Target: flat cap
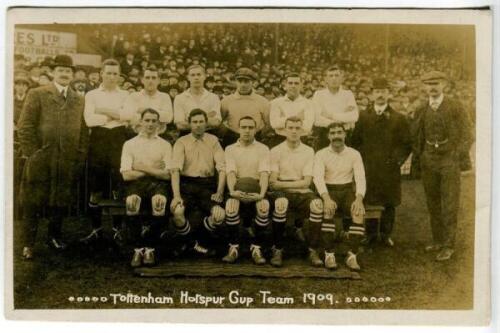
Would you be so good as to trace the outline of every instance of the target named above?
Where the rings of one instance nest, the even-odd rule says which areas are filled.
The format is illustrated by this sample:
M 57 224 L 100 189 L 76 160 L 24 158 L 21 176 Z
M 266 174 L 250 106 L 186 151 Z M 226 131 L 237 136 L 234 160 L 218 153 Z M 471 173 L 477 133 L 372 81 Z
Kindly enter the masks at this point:
M 446 76 L 443 72 L 437 71 L 431 71 L 426 73 L 421 77 L 421 81 L 425 83 L 427 82 L 441 80 L 446 80 Z
M 246 78 L 251 80 L 255 80 L 257 79 L 256 75 L 252 70 L 248 68 L 243 67 L 241 68 L 240 68 L 236 71 L 235 76 L 236 79 L 241 78 Z

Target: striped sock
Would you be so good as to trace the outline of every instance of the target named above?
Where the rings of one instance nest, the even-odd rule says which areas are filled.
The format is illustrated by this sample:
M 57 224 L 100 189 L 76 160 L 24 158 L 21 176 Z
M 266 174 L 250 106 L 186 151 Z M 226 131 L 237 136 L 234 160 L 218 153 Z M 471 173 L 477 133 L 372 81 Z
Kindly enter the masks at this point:
M 232 226 L 241 224 L 240 223 L 240 218 L 239 214 L 235 214 L 237 215 L 226 215 L 226 216 L 225 220 L 227 225 Z
M 334 245 L 336 237 L 336 227 L 334 222 L 332 218 L 327 220 L 325 219 L 321 225 L 321 228 L 322 242 L 325 248 L 325 251 L 330 252 L 332 252 L 334 248 Z
M 191 230 L 190 224 L 188 220 L 186 220 L 185 224 L 183 226 L 179 227 L 176 226 L 176 230 L 177 234 L 184 236 L 186 236 Z
M 205 217 L 203 220 L 203 224 L 206 230 L 210 232 L 214 232 L 216 229 L 216 227 L 211 224 L 209 218 L 210 217 Z
M 257 215 L 255 219 L 255 222 L 257 226 L 262 227 L 267 227 L 269 224 L 269 217 L 267 216 L 261 216 Z M 286 222 L 286 217 L 285 220 Z
M 353 224 L 349 227 L 348 234 L 350 236 L 354 236 L 363 237 L 365 234 L 365 228 L 363 225 L 359 225 Z

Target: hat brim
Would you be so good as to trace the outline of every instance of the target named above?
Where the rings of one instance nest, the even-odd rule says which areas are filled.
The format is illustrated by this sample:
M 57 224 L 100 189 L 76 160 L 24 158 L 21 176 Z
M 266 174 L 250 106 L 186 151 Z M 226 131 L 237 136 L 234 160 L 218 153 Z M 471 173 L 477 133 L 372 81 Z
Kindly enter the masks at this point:
M 235 76 L 235 78 L 236 80 L 240 78 L 244 78 L 250 80 L 254 80 L 256 79 L 250 76 L 242 75 L 237 75 L 239 76 Z
M 73 73 L 75 70 L 75 66 L 71 65 L 63 64 L 58 63 L 60 64 L 51 64 L 50 67 L 51 69 L 55 69 L 57 67 L 64 67 L 72 69 Z

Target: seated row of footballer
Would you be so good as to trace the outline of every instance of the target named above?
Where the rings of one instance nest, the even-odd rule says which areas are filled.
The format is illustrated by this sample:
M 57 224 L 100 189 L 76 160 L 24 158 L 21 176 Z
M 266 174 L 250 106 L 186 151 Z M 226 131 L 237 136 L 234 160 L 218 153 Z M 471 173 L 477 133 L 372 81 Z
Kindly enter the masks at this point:
M 206 132 L 208 117 L 202 109 L 193 109 L 187 118 L 192 132 L 179 138 L 172 147 L 170 143 L 157 135 L 161 125 L 159 112 L 149 108 L 140 114 L 139 134 L 124 143 L 121 155 L 120 172 L 124 182 L 126 218 L 131 225 L 142 225 L 142 233 L 135 238 L 131 267 L 156 265 L 158 257 L 155 253 L 162 232 L 168 221 L 172 222 L 181 245 L 203 255 L 213 254 L 208 241 L 224 229 L 223 239 L 227 246 L 222 261 L 226 263 L 236 263 L 242 251 L 240 229 L 240 223 L 252 234 L 250 247 L 251 259 L 257 266 L 267 263 L 262 246 L 266 243 L 267 227 L 272 228 L 271 266 L 282 267 L 285 226 L 289 214 L 293 213 L 298 221 L 308 220 L 308 236 L 304 237 L 300 224 L 296 230 L 300 238 L 307 238 L 310 263 L 315 266 L 333 269 L 337 267 L 334 247 L 339 245 L 333 217 L 336 213 L 349 218 L 344 237 L 349 248 L 344 263 L 352 270 L 360 270 L 356 254 L 365 232 L 363 199 L 366 189 L 365 173 L 361 156 L 357 151 L 345 145 L 346 131 L 343 123 L 333 123 L 328 128 L 329 146 L 317 152 L 301 142 L 302 118 L 289 117 L 285 124 L 285 140 L 270 150 L 255 139 L 257 124 L 253 118 L 244 115 L 239 121 L 239 139 L 224 150 L 216 136 Z M 90 196 L 90 204 L 93 209 L 93 230 L 86 241 L 101 237 L 102 227 L 98 203 L 101 198 L 97 193 Z M 115 231 L 119 231 L 119 222 L 114 221 Z M 311 190 L 313 181 L 317 192 Z

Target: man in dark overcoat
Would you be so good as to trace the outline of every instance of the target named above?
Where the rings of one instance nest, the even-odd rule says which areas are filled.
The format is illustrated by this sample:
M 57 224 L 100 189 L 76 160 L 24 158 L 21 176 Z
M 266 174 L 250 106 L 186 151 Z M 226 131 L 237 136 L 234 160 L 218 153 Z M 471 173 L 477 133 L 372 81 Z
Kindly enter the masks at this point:
M 83 116 L 84 100 L 69 85 L 73 77 L 74 68 L 72 58 L 67 55 L 56 55 L 53 65 L 54 81 L 48 85 L 30 90 L 23 108 L 18 125 L 18 136 L 22 152 L 26 159 L 22 180 L 21 197 L 23 208 L 23 221 L 25 241 L 22 255 L 26 259 L 31 259 L 33 255 L 32 249 L 35 244 L 38 223 L 43 207 L 49 220 L 48 233 L 48 244 L 52 249 L 61 250 L 66 247 L 61 238 L 62 220 L 68 206 L 73 200 L 75 193 L 75 181 L 81 170 L 86 156 L 88 141 L 88 129 L 85 125 Z
M 433 243 L 425 247 L 426 252 L 437 252 L 436 261 L 445 261 L 450 259 L 454 252 L 455 240 L 459 206 L 460 192 L 460 158 L 467 155 L 473 141 L 473 135 L 471 123 L 468 114 L 463 108 L 460 102 L 444 95 L 443 90 L 447 82 L 444 73 L 437 71 L 432 71 L 423 75 L 421 79 L 429 97 L 428 101 L 416 111 L 414 121 L 414 154 L 420 159 L 422 180 L 426 196 L 428 210 L 430 215 Z
M 409 126 L 404 116 L 394 110 L 388 105 L 389 93 L 389 85 L 385 79 L 375 79 L 373 83 L 373 95 L 374 101 L 366 110 L 362 112 L 353 132 L 352 141 L 352 146 L 360 152 L 365 166 L 367 190 L 364 204 L 384 206 L 380 223 L 380 232 L 382 241 L 391 248 L 394 244 L 391 236 L 395 219 L 395 208 L 401 203 L 401 175 L 400 168 L 411 152 L 411 137 L 409 133 Z M 367 241 L 375 240 L 374 227 L 372 221 L 367 222 Z

